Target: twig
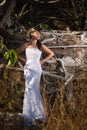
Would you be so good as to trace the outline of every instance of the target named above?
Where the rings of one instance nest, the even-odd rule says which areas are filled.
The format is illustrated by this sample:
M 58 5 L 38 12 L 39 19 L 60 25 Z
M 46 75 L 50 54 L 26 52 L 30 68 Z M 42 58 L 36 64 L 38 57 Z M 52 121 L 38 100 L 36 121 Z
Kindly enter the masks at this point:
M 70 81 L 71 81 L 74 76 L 73 73 L 67 80 L 65 83 L 66 86 Z
M 75 4 L 73 0 L 71 0 L 72 6 L 73 4 L 74 12 L 76 13 L 74 13 L 77 19 L 79 16 L 77 14 L 77 9 L 75 5 L 76 1 Z

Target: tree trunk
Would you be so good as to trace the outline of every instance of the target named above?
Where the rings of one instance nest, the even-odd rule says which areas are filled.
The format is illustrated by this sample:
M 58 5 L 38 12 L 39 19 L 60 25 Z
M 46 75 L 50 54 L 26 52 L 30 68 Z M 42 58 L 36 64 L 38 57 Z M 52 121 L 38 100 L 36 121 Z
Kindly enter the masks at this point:
M 6 9 L 5 13 L 1 21 L 2 23 L 2 27 L 4 23 L 6 25 L 9 27 L 11 26 L 11 14 L 13 10 L 16 5 L 16 0 L 9 0 L 8 5 Z

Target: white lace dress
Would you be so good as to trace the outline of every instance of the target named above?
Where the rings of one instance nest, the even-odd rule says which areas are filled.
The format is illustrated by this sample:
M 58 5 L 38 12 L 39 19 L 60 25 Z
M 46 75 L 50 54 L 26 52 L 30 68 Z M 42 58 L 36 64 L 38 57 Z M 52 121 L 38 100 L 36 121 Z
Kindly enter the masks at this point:
M 40 119 L 44 121 L 46 120 L 43 104 L 42 98 L 40 92 L 39 87 L 41 75 L 42 71 L 40 62 L 41 52 L 38 48 L 27 48 L 26 51 L 26 55 L 27 61 L 24 67 L 24 71 L 25 83 L 25 90 L 23 104 L 23 114 L 24 120 L 26 124 L 27 125 L 29 126 L 36 125 L 35 120 L 36 119 Z

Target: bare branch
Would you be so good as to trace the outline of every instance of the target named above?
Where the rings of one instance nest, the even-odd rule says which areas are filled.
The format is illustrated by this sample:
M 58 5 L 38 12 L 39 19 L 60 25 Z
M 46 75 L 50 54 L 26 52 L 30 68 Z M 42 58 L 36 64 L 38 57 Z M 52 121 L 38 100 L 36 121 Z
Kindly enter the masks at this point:
M 4 5 L 6 2 L 6 0 L 3 0 L 0 4 L 0 6 Z
M 67 45 L 65 46 L 49 46 L 47 47 L 53 49 L 62 48 L 87 48 L 87 45 Z

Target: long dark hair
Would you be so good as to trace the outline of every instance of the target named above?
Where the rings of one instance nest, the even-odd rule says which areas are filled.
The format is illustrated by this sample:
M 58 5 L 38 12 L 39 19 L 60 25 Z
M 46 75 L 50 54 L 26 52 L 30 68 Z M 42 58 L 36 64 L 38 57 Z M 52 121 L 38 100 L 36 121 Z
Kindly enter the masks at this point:
M 39 50 L 41 49 L 42 45 L 41 41 L 39 40 L 38 39 L 36 44 Z

